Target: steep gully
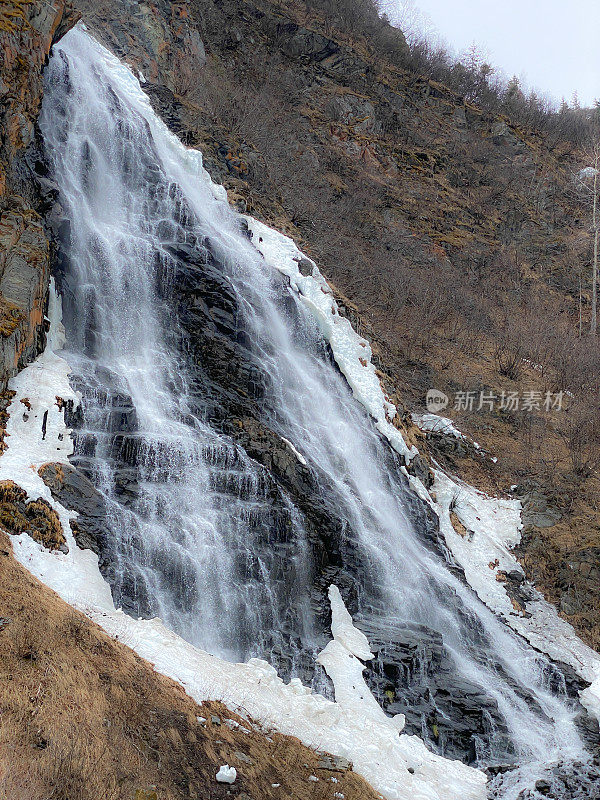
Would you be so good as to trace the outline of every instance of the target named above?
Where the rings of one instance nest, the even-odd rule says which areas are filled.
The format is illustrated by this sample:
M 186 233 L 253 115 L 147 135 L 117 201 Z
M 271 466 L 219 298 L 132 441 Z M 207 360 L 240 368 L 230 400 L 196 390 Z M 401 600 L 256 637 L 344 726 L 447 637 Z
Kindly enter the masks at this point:
M 496 779 L 502 797 L 512 797 L 556 763 L 558 776 L 569 775 L 569 763 L 589 761 L 577 723 L 579 709 L 560 670 L 511 633 L 471 593 L 437 541 L 435 521 L 404 483 L 398 458 L 376 432 L 336 368 L 314 321 L 282 277 L 266 267 L 243 224 L 214 193 L 202 173 L 200 155 L 182 148 L 152 113 L 131 73 L 115 64 L 80 30 L 66 36 L 51 61 L 41 124 L 59 199 L 51 215 L 61 244 L 57 276 L 65 310 L 67 356 L 82 404 L 66 413 L 75 433 L 74 470 L 59 480 L 50 467 L 46 478 L 61 500 L 81 513 L 74 531 L 80 544 L 95 549 L 116 603 L 135 616 L 160 616 L 170 628 L 199 646 L 234 660 L 266 655 L 284 675 L 297 675 L 327 693 L 326 679 L 311 668 L 315 651 L 322 646 L 327 623 L 326 586 L 336 583 L 377 656 L 368 665 L 368 682 L 387 711 L 407 714 L 407 727 L 445 754 L 489 767 L 516 763 L 522 767 Z M 561 797 L 587 796 L 574 777 L 560 783 Z

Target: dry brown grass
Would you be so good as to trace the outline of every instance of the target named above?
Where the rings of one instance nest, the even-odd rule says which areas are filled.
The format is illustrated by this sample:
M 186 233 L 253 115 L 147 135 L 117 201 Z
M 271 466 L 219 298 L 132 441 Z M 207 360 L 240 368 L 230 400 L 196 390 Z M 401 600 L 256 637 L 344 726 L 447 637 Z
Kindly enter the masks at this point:
M 48 502 L 42 498 L 30 501 L 26 492 L 12 481 L 4 480 L 0 482 L 0 522 L 9 533 L 16 534 L 26 532 L 36 540 L 49 549 L 53 550 L 65 545 L 66 542 L 58 515 Z
M 353 771 L 331 773 L 317 768 L 318 756 L 294 738 L 273 734 L 269 737 L 218 703 L 195 704 L 179 685 L 155 672 L 150 665 L 59 599 L 14 560 L 9 537 L 0 532 L 0 616 L 10 619 L 9 625 L 0 625 L 0 796 L 4 800 L 153 800 L 177 800 L 188 798 L 211 800 L 237 796 L 242 800 L 332 799 L 335 790 L 350 800 L 374 800 L 379 796 Z M 239 777 L 232 787 L 216 784 L 215 773 L 224 762 L 235 766 Z M 212 717 L 237 720 L 248 729 L 248 733 L 213 723 Z M 204 727 L 197 722 L 197 716 L 208 718 Z M 319 776 L 317 784 L 308 780 L 311 774 Z M 328 779 L 335 774 L 337 785 Z

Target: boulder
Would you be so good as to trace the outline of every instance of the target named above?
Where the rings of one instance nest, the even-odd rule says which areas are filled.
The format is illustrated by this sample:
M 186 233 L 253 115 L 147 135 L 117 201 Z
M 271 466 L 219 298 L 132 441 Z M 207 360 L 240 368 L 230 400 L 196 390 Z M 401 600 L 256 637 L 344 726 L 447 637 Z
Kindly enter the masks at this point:
M 91 482 L 83 473 L 71 466 L 58 463 L 48 463 L 41 466 L 38 471 L 44 482 L 50 489 L 54 498 L 66 508 L 77 512 L 79 516 L 71 525 L 73 534 L 78 546 L 82 549 L 90 549 L 102 558 L 106 536 L 106 517 L 107 511 L 104 499 Z
M 276 34 L 283 52 L 291 58 L 303 58 L 307 60 L 319 62 L 335 53 L 340 49 L 338 44 L 320 34 L 290 22 L 276 24 Z
M 523 507 L 522 516 L 522 520 L 524 527 L 531 526 L 538 528 L 547 528 L 552 527 L 561 519 L 562 514 L 559 510 L 540 489 L 534 488 L 524 493 L 515 493 L 520 499 Z

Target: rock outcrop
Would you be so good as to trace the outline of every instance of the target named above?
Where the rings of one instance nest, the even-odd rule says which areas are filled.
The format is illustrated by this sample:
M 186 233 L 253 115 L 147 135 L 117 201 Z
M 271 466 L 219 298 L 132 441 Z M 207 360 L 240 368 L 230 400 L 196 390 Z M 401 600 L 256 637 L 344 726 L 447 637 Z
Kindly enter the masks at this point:
M 33 539 L 51 550 L 59 549 L 65 551 L 66 543 L 59 518 L 55 510 L 42 497 L 35 500 L 29 500 L 27 492 L 11 481 L 0 481 L 0 522 L 4 529 L 14 535 L 24 533 L 29 534 Z
M 0 6 L 0 146 L 0 391 L 6 388 L 6 381 L 34 357 L 43 347 L 45 334 L 44 317 L 51 263 L 51 247 L 39 209 L 39 193 L 31 172 L 31 160 L 35 145 L 35 129 L 43 92 L 43 68 L 52 46 L 77 20 L 79 15 L 66 0 L 55 0 L 51 2 L 12 0 Z
M 101 557 L 105 549 L 104 545 L 107 529 L 107 508 L 103 498 L 88 478 L 75 468 L 68 465 L 57 463 L 48 463 L 41 466 L 38 471 L 43 480 L 50 489 L 54 498 L 60 502 L 63 506 L 77 512 L 78 516 L 76 520 L 71 520 L 71 528 L 78 546 L 82 549 L 90 549 Z
M 86 23 L 102 43 L 118 56 L 126 59 L 137 72 L 142 82 L 163 87 L 172 92 L 184 94 L 198 82 L 199 71 L 206 61 L 204 46 L 197 28 L 190 23 L 189 0 L 146 2 L 131 0 L 74 0 L 76 7 L 83 15 Z

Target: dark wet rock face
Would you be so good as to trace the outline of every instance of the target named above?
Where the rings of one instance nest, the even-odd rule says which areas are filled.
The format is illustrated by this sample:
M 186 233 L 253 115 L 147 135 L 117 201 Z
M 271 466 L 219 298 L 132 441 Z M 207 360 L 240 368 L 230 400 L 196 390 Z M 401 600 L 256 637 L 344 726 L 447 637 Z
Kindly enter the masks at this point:
M 76 511 L 78 515 L 77 519 L 71 521 L 71 528 L 78 546 L 82 549 L 90 549 L 100 557 L 101 568 L 107 551 L 107 508 L 105 500 L 86 476 L 74 467 L 58 463 L 49 463 L 42 466 L 38 471 L 43 480 L 50 489 L 54 498 L 66 508 Z
M 496 704 L 482 693 L 480 688 L 464 680 L 457 679 L 456 668 L 439 635 L 421 626 L 413 626 L 402 629 L 386 628 L 381 622 L 358 616 L 357 624 L 368 637 L 375 659 L 367 663 L 366 677 L 372 690 L 386 712 L 392 714 L 403 713 L 406 717 L 405 733 L 417 735 L 447 757 L 475 762 L 486 755 L 484 742 L 493 737 L 499 750 L 511 751 L 509 735 Z

